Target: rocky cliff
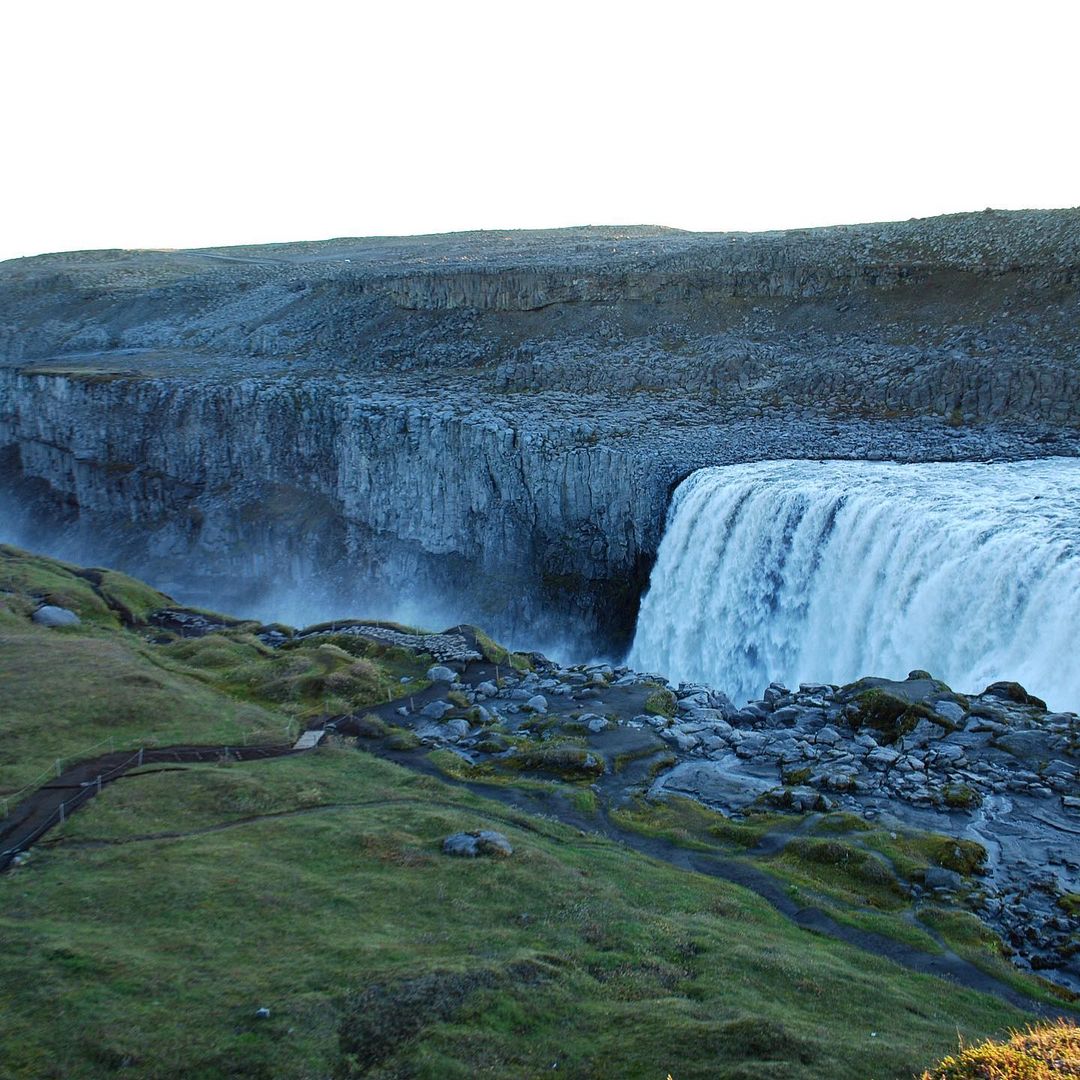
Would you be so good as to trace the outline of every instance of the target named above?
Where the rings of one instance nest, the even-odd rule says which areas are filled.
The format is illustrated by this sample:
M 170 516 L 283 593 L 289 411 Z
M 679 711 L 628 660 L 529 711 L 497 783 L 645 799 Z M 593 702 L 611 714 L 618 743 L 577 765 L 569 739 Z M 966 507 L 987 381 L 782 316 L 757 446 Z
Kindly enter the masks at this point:
M 660 535 L 672 485 L 702 465 L 780 456 L 967 460 L 1077 452 L 1080 415 L 1080 211 L 988 212 L 921 221 L 754 235 L 609 228 L 358 240 L 202 251 L 106 251 L 45 256 L 0 264 L 0 472 L 9 503 L 31 510 L 31 542 L 123 564 L 194 600 L 251 607 L 263 592 L 294 592 L 296 622 L 341 610 L 478 620 L 522 643 L 552 641 L 554 625 L 625 642 Z

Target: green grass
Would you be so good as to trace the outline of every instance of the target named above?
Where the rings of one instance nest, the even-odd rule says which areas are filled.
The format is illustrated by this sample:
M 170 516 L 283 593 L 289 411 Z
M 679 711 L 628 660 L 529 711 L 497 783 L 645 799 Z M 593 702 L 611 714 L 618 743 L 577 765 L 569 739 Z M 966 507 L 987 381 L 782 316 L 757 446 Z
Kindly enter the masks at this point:
M 173 1077 L 540 1077 L 676 1077 L 905 1078 L 956 1043 L 1000 1032 L 1020 1015 L 1000 1004 L 799 930 L 755 896 L 724 882 L 682 872 L 540 816 L 528 815 L 336 744 L 297 758 L 141 771 L 117 781 L 35 849 L 29 862 L 0 880 L 0 1076 L 20 1078 Z M 140 625 L 168 597 L 110 571 L 88 571 L 0 548 L 0 795 L 108 736 L 123 746 L 281 740 L 309 716 L 364 708 L 424 683 L 427 658 L 347 635 L 329 635 L 271 650 L 238 621 L 207 637 L 154 644 Z M 843 921 L 926 944 L 907 907 L 875 909 L 859 889 L 893 887 L 864 847 L 880 849 L 904 875 L 937 863 L 972 872 L 980 854 L 946 838 L 884 834 L 835 815 L 818 823 L 819 836 L 797 838 L 776 872 Z M 527 745 L 506 764 L 471 766 L 447 750 L 429 755 L 450 779 L 512 785 L 591 814 L 601 812 L 582 740 Z M 610 814 L 624 828 L 737 857 L 799 819 L 769 812 L 731 820 L 685 798 L 654 804 L 642 799 Z M 516 851 L 510 860 L 452 860 L 440 853 L 448 832 L 486 827 L 507 833 Z M 946 912 L 931 916 L 936 932 L 1015 984 L 1031 988 L 967 923 Z M 27 618 L 43 600 L 76 609 L 81 627 L 46 631 Z M 368 720 L 368 735 L 411 750 L 416 735 Z
M 542 1075 L 703 1078 L 904 1078 L 956 1046 L 957 1030 L 969 1041 L 1002 1032 L 1022 1016 L 1002 1004 L 801 931 L 745 890 L 641 858 L 610 842 L 502 807 L 355 751 L 329 748 L 297 758 L 149 773 L 118 781 L 79 814 L 23 868 L 0 879 L 0 1049 L 3 1076 L 15 1079 L 125 1075 L 165 1078 L 350 1076 L 373 1076 L 530 1078 Z M 485 827 L 505 832 L 516 849 L 510 860 L 456 860 L 440 855 L 441 838 L 455 830 Z M 269 1021 L 254 1018 L 261 1005 L 272 1009 Z
M 491 639 L 487 634 L 475 627 L 472 628 L 477 645 L 485 660 L 500 666 L 508 666 L 519 672 L 525 672 L 532 669 L 532 665 L 528 657 L 524 654 L 511 652 Z
M 292 732 L 289 718 L 250 702 L 239 701 L 157 660 L 153 648 L 131 634 L 88 626 L 59 631 L 39 628 L 22 619 L 18 625 L 0 621 L 0 635 L 3 639 L 3 664 L 0 670 L 0 796 L 16 791 L 62 760 L 99 754 L 112 748 L 199 743 L 220 744 L 286 740 Z
M 794 839 L 778 854 L 768 860 L 769 869 L 788 880 L 849 904 L 890 912 L 898 911 L 907 904 L 906 894 L 901 883 L 889 868 L 871 853 L 839 840 L 798 837 Z
M 721 848 L 727 851 L 752 848 L 772 829 L 788 827 L 795 819 L 785 815 L 766 813 L 751 813 L 741 819 L 729 818 L 688 798 L 670 797 L 657 801 L 640 797 L 610 813 L 611 820 L 621 827 L 643 835 L 663 839 L 681 846 L 706 850 Z
M 0 636 L 3 652 L 0 683 L 0 796 L 16 793 L 51 769 L 115 749 L 181 744 L 221 745 L 288 741 L 312 718 L 358 710 L 402 693 L 401 677 L 410 677 L 409 690 L 420 691 L 428 684 L 422 677 L 430 658 L 348 635 L 304 641 L 273 651 L 250 633 L 253 624 L 239 623 L 203 637 L 154 644 L 141 625 L 152 611 L 173 603 L 168 597 L 124 575 L 105 570 L 86 570 L 0 545 Z M 79 626 L 51 630 L 33 624 L 29 617 L 42 601 L 75 609 L 83 621 Z
M 818 907 L 841 923 L 879 934 L 931 953 L 940 952 L 942 947 L 927 929 L 937 930 L 953 949 L 984 970 L 1039 1000 L 1054 1000 L 1054 991 L 1045 980 L 1020 972 L 1003 958 L 1000 940 L 975 917 L 957 909 L 941 928 L 942 914 L 923 921 L 907 890 L 909 881 L 921 882 L 928 866 L 942 866 L 969 875 L 982 863 L 986 853 L 978 844 L 932 833 L 883 831 L 848 813 L 833 813 L 816 820 L 807 835 L 795 836 L 775 854 L 754 857 L 754 866 L 777 877 L 801 903 Z M 687 848 L 733 855 L 751 851 L 768 835 L 796 828 L 801 819 L 791 815 L 755 812 L 740 819 L 729 818 L 688 799 L 675 797 L 653 802 L 643 797 L 610 812 L 611 820 L 621 827 Z M 967 937 L 950 936 L 949 927 L 966 927 Z
M 174 603 L 170 598 L 137 580 L 111 570 L 84 570 L 76 566 L 33 554 L 8 545 L 0 545 L 0 619 L 7 623 L 14 616 L 23 619 L 44 603 L 71 609 L 86 623 L 116 628 L 123 622 L 141 622 L 152 612 Z

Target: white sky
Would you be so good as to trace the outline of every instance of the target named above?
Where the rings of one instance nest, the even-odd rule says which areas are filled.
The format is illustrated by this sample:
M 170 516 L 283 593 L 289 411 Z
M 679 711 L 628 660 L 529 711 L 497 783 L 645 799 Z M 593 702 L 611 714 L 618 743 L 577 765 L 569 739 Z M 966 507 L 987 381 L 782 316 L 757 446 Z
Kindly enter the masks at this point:
M 902 218 L 966 209 L 1068 206 L 1080 204 L 1080 5 L 1073 0 L 846 2 L 562 2 L 361 2 L 204 0 L 6 0 L 0 7 L 0 91 L 3 157 L 0 169 L 0 258 L 56 250 L 102 247 L 171 247 L 486 228 L 649 223 L 696 229 L 759 229 Z

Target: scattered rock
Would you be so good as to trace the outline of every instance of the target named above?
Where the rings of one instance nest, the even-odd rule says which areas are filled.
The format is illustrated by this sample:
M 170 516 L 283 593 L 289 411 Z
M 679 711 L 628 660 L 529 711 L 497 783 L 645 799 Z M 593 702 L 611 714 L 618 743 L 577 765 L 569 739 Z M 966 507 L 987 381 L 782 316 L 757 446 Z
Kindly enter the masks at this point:
M 501 833 L 489 830 L 455 833 L 444 840 L 442 848 L 445 855 L 473 858 L 480 856 L 507 857 L 513 854 L 513 849 L 508 839 Z

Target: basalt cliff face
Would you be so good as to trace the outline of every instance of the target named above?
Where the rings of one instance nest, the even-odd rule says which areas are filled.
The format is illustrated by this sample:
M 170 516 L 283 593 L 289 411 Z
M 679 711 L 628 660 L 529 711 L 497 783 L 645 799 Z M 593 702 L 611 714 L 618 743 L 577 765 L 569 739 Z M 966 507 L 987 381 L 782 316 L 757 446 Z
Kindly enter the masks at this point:
M 9 517 L 19 507 L 24 535 L 39 546 L 121 564 L 194 601 L 258 609 L 260 594 L 296 595 L 296 622 L 347 610 L 475 620 L 524 645 L 575 635 L 614 646 L 625 643 L 661 534 L 672 486 L 700 466 L 788 456 L 957 461 L 1077 453 L 1080 418 L 1080 210 L 973 214 L 901 223 L 751 235 L 606 228 L 358 240 L 195 251 L 105 251 L 45 256 L 0 264 L 0 473 Z

